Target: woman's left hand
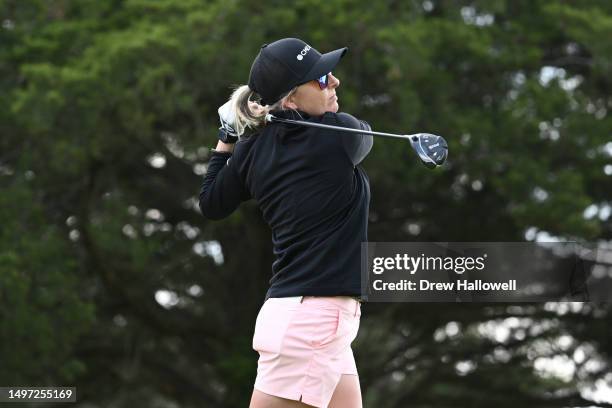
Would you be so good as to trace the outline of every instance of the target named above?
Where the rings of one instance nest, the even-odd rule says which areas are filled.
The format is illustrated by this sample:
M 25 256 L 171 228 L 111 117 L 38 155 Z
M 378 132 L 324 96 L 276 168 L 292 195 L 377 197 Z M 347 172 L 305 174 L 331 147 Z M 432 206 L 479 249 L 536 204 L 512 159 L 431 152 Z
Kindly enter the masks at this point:
M 238 133 L 235 126 L 236 120 L 236 113 L 230 99 L 224 104 L 218 108 L 218 112 L 221 124 L 219 135 L 219 140 L 225 143 L 236 143 L 238 139 Z

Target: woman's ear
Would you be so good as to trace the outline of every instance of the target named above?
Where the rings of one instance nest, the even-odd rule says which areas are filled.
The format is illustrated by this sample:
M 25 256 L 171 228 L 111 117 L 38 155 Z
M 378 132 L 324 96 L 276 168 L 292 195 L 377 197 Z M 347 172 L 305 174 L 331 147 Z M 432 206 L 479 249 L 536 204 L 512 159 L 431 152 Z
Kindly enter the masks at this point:
M 293 94 L 286 99 L 286 100 L 283 105 L 285 109 L 298 109 L 298 107 L 295 103 L 293 99 Z

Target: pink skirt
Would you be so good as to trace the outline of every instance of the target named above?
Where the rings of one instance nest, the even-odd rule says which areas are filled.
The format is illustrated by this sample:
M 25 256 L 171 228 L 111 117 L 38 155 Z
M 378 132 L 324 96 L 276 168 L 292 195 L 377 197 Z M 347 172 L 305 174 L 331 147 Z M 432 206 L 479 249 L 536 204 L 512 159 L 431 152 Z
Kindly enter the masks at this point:
M 298 401 L 317 407 L 327 407 L 335 388 L 343 374 L 358 375 L 351 345 L 358 332 L 361 312 L 360 303 L 352 297 L 346 296 L 320 297 L 306 296 L 267 299 L 261 308 L 257 317 L 252 347 L 259 353 L 257 375 L 254 388 L 267 394 Z

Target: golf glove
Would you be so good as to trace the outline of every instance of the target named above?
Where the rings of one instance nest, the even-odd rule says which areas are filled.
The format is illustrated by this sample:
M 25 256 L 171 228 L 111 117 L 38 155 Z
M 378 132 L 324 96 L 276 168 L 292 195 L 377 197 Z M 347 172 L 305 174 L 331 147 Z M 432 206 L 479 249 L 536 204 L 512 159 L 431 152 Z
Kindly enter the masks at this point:
M 218 108 L 218 112 L 221 124 L 218 135 L 219 140 L 225 143 L 233 144 L 237 142 L 239 138 L 239 134 L 236 130 L 235 124 L 236 120 L 236 113 L 234 108 L 231 104 L 231 99 L 225 103 L 225 104 Z

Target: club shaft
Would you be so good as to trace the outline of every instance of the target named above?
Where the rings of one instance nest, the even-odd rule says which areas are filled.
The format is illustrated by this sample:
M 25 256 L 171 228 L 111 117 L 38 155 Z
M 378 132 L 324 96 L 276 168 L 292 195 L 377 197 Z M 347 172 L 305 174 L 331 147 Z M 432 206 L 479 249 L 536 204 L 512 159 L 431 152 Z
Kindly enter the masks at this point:
M 376 136 L 388 137 L 392 138 L 409 139 L 412 135 L 401 135 L 389 133 L 381 132 L 370 131 L 359 129 L 348 128 L 344 127 L 311 122 L 287 119 L 282 118 L 278 118 L 272 115 L 268 115 L 267 119 L 273 122 L 287 123 L 313 127 L 331 130 L 348 132 L 358 134 L 368 134 Z

